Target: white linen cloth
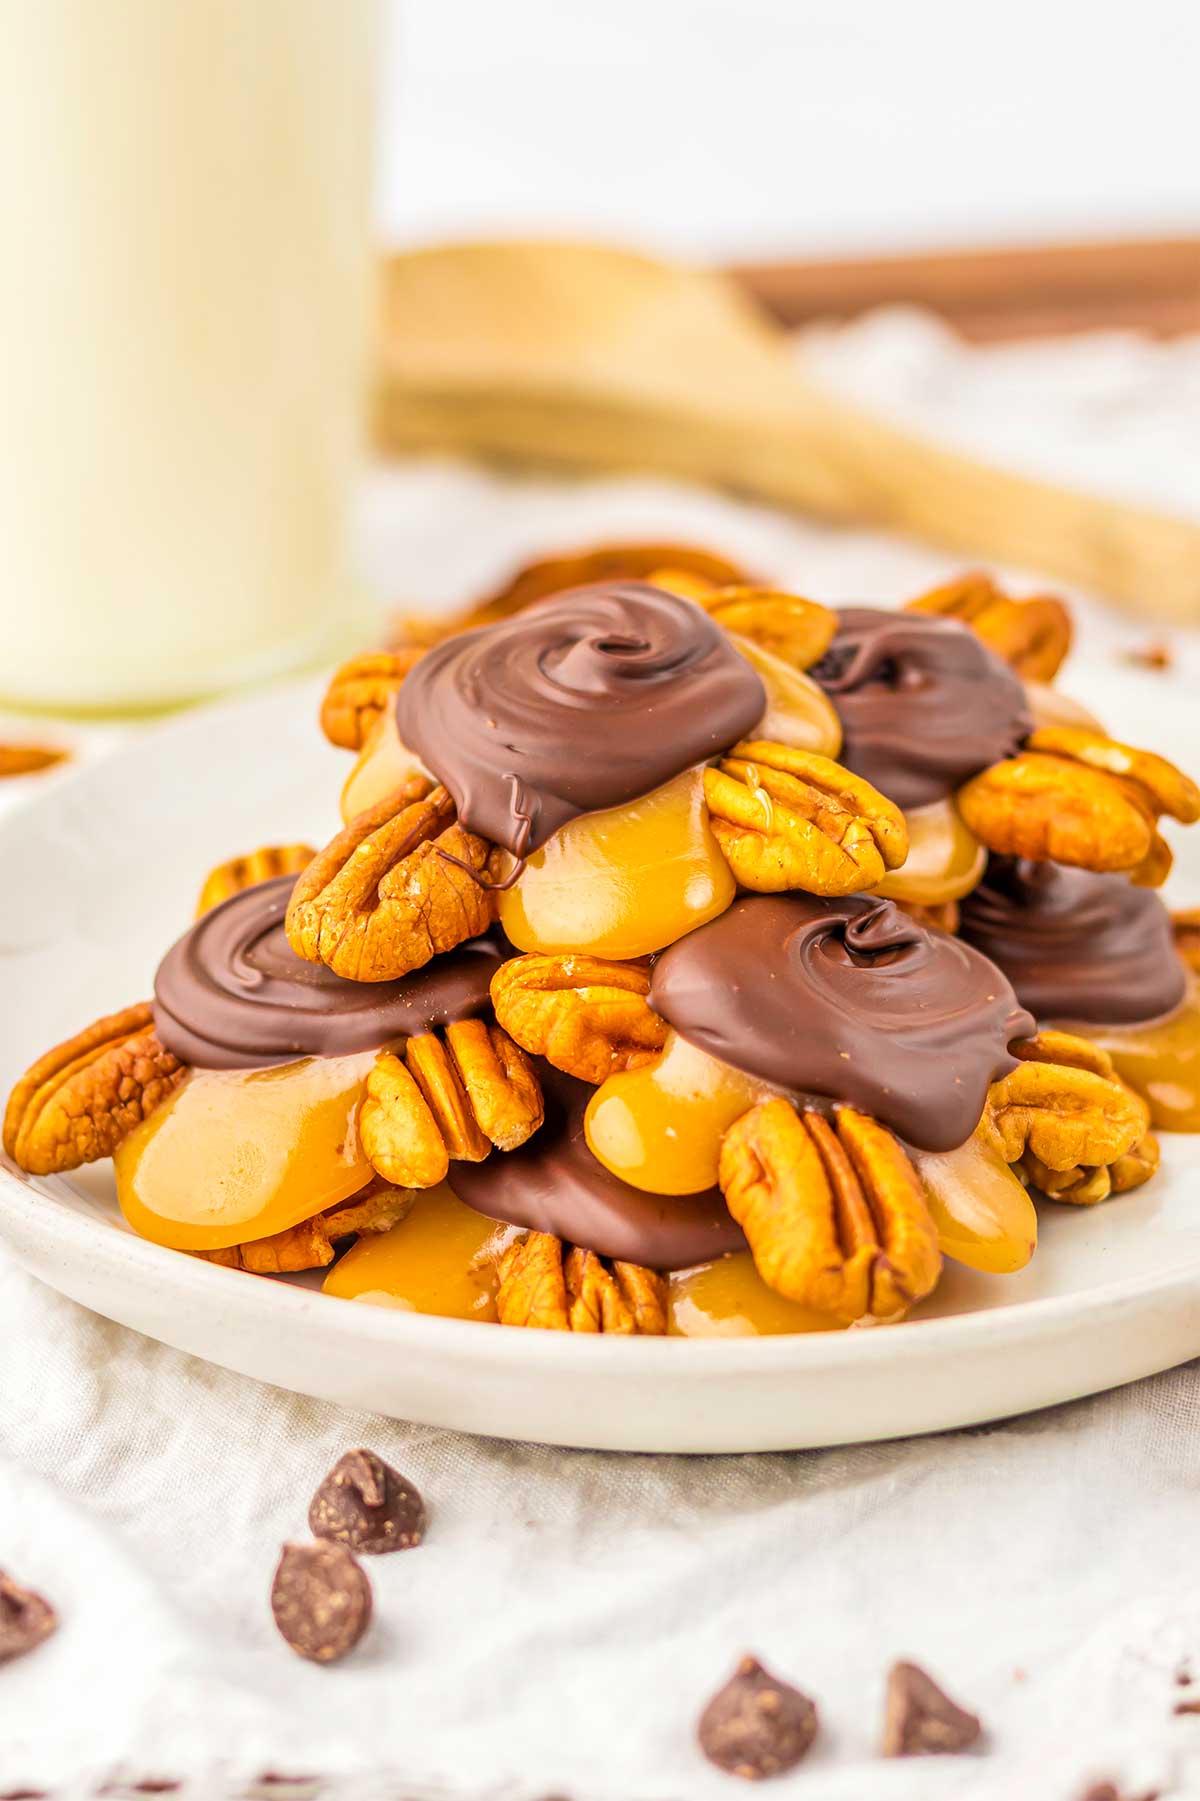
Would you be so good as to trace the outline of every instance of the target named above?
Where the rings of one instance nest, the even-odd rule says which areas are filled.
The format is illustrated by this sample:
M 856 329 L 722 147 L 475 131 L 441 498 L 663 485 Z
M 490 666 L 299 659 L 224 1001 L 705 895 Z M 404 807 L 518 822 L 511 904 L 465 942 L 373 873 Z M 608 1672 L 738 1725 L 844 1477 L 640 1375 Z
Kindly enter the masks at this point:
M 704 1801 L 738 1792 L 694 1748 L 696 1713 L 746 1649 L 817 1699 L 824 1726 L 812 1755 L 777 1791 L 822 1801 L 1074 1801 L 1093 1779 L 1112 1778 L 1126 1795 L 1200 1796 L 1200 1718 L 1175 1715 L 1181 1669 L 1200 1677 L 1200 1591 L 1192 1549 L 1200 1506 L 1200 1365 L 1025 1420 L 896 1444 L 782 1455 L 692 1459 L 584 1453 L 485 1441 L 342 1411 L 221 1372 L 93 1316 L 22 1274 L 0 1251 L 0 1566 L 54 1599 L 62 1626 L 34 1655 L 0 1667 L 0 1792 L 38 1790 L 62 1800 L 167 1783 L 186 1801 L 250 1794 L 362 1801 Z M 390 596 L 425 603 L 462 597 L 526 554 L 616 534 L 696 536 L 822 599 L 900 599 L 954 566 L 944 557 L 879 537 L 830 532 L 665 484 L 519 482 L 436 463 L 381 475 L 365 497 L 366 565 Z M 934 418 L 944 433 L 1009 451 L 1124 492 L 1195 504 L 1200 346 L 1155 348 L 1124 338 L 988 353 L 964 352 L 925 321 L 901 314 L 811 342 L 815 364 L 902 416 Z M 377 1600 L 373 1634 L 342 1666 L 316 1669 L 291 1656 L 273 1630 L 266 1594 L 280 1543 L 303 1536 L 310 1492 L 342 1450 L 363 1442 L 394 1462 L 427 1495 L 432 1526 L 422 1549 L 367 1563 Z M 1200 639 L 1083 604 L 1074 691 L 1120 693 L 1123 725 L 1152 744 L 1164 689 L 1198 692 Z M 917 1659 L 987 1722 L 988 1749 L 973 1757 L 884 1763 L 876 1757 L 885 1667 L 902 1655 Z M 1123 665 L 1120 649 L 1169 634 L 1177 663 L 1166 675 Z M 100 754 L 119 732 L 71 729 L 71 740 Z

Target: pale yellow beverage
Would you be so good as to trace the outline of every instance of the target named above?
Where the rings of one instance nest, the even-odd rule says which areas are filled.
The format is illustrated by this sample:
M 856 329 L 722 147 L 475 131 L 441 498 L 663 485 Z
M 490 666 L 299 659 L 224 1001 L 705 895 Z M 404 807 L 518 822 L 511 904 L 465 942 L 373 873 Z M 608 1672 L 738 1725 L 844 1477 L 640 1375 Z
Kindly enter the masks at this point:
M 347 633 L 346 500 L 359 446 L 369 307 L 368 217 L 376 0 L 19 0 L 0 8 L 0 687 L 1 698 L 63 707 L 115 707 L 172 702 L 317 659 L 337 646 Z

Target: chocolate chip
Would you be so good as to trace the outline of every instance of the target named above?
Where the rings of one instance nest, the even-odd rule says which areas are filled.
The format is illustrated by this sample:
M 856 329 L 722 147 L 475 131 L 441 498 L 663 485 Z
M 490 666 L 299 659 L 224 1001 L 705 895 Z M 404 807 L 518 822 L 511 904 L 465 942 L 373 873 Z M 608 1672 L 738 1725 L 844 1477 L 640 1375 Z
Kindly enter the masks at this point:
M 882 1750 L 889 1757 L 961 1752 L 976 1743 L 982 1731 L 980 1720 L 953 1702 L 922 1669 L 912 1663 L 898 1662 L 891 1669 L 888 1680 Z
M 344 1454 L 316 1491 L 309 1509 L 308 1524 L 316 1537 L 344 1544 L 359 1552 L 375 1554 L 415 1547 L 421 1542 L 428 1522 L 424 1502 L 416 1488 L 372 1451 L 357 1448 Z
M 0 1663 L 27 1654 L 54 1632 L 58 1623 L 54 1609 L 40 1594 L 22 1588 L 0 1569 Z
M 729 1682 L 712 1697 L 699 1719 L 698 1739 L 705 1756 L 722 1770 L 746 1779 L 755 1780 L 785 1772 L 795 1766 L 809 1749 L 817 1733 L 818 1719 L 815 1704 L 800 1691 L 770 1675 L 754 1657 L 744 1657 Z
M 275 1572 L 270 1600 L 276 1625 L 289 1646 L 301 1656 L 324 1664 L 341 1658 L 357 1644 L 369 1625 L 373 1605 L 369 1580 L 351 1552 L 344 1545 L 329 1543 L 285 1545 Z

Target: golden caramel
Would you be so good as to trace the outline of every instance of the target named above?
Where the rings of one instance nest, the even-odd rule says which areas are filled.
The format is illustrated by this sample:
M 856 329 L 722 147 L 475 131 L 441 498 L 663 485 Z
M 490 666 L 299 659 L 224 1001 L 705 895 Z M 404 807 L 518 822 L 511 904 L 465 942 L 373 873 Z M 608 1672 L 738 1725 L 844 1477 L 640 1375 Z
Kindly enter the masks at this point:
M 774 1291 L 762 1279 L 748 1250 L 671 1274 L 668 1284 L 669 1334 L 690 1337 L 731 1337 L 832 1331 L 843 1329 L 837 1320 L 789 1300 Z
M 262 1070 L 195 1072 L 117 1147 L 114 1158 L 119 1203 L 130 1226 L 143 1237 L 182 1250 L 216 1250 L 283 1231 L 355 1194 L 373 1175 L 360 1146 L 355 1121 L 364 1080 L 376 1058 L 373 1051 L 344 1057 L 309 1059 Z
M 1010 1274 L 1026 1266 L 1036 1248 L 1038 1227 L 1035 1207 L 1025 1188 L 1003 1158 L 998 1144 L 983 1126 L 964 1144 L 944 1154 L 913 1150 L 911 1154 L 926 1188 L 928 1204 L 938 1233 L 939 1247 L 944 1255 L 977 1270 L 998 1274 Z
M 1188 1133 L 1200 1132 L 1200 988 L 1192 981 L 1187 997 L 1175 1011 L 1159 1020 L 1128 1025 L 1103 1026 L 1090 1023 L 1077 1027 L 1080 1034 L 1111 1055 L 1117 1074 L 1149 1104 L 1152 1127 Z
M 499 1256 L 519 1233 L 519 1229 L 489 1219 L 464 1205 L 445 1184 L 419 1194 L 407 1218 L 384 1234 L 360 1239 L 337 1263 L 323 1282 L 323 1293 L 378 1306 L 447 1317 L 495 1322 Z
M 340 802 L 341 816 L 345 824 L 364 813 L 412 779 L 427 774 L 419 759 L 402 744 L 398 734 L 395 708 L 387 705 L 375 720 L 342 790 Z
M 750 736 L 835 758 L 841 749 L 843 734 L 840 718 L 825 692 L 807 675 L 750 639 L 731 632 L 728 636 L 746 660 L 751 663 L 764 683 L 768 699 L 767 710 Z
M 611 959 L 630 959 L 658 950 L 724 911 L 734 899 L 735 881 L 709 824 L 701 770 L 696 767 L 628 806 L 583 815 L 564 826 L 531 858 L 517 884 L 499 894 L 499 921 L 512 942 L 523 951 L 580 952 Z
M 585 1138 L 593 1153 L 610 1171 L 637 1188 L 660 1194 L 698 1193 L 716 1184 L 721 1140 L 730 1125 L 759 1101 L 775 1092 L 766 1084 L 720 1062 L 671 1031 L 662 1054 L 652 1062 L 608 1077 L 590 1100 L 585 1117 Z
M 953 799 L 946 798 L 905 814 L 909 835 L 909 855 L 899 869 L 889 872 L 873 891 L 894 900 L 932 907 L 965 896 L 980 883 L 988 854 L 963 821 Z

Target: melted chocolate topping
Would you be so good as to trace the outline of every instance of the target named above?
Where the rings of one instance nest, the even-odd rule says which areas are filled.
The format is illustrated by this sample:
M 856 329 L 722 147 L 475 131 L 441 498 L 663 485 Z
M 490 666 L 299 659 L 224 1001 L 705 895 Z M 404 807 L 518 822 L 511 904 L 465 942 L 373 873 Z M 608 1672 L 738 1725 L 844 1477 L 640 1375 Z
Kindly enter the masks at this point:
M 994 961 L 1010 979 L 1020 999 L 1041 1021 L 1059 1020 L 1110 1024 L 1140 1022 L 1171 1012 L 1184 998 L 1187 975 L 1174 947 L 1169 913 L 1157 895 L 1118 874 L 1096 874 L 1048 863 L 992 857 L 981 885 L 961 903 L 960 935 Z
M 686 1196 L 661 1196 L 635 1188 L 610 1172 L 593 1156 L 584 1139 L 584 1112 L 595 1089 L 538 1060 L 545 1101 L 545 1123 L 525 1145 L 510 1153 L 494 1153 L 481 1163 L 455 1162 L 451 1167 L 450 1185 L 463 1202 L 489 1217 L 556 1236 L 609 1257 L 659 1270 L 681 1269 L 747 1247 L 743 1233 L 729 1213 L 718 1188 Z
M 800 1096 L 811 1094 L 850 1104 L 888 1125 L 903 1139 L 925 1150 L 946 1150 L 965 1142 L 981 1117 L 989 1083 L 1015 1067 L 1007 1045 L 1035 1030 L 1004 975 L 979 952 L 942 932 L 919 925 L 890 901 L 865 895 L 832 900 L 791 895 L 748 897 L 663 951 L 652 968 L 651 1006 L 690 1042 L 724 1062 Z
M 1023 686 L 1015 674 L 963 624 L 944 617 L 855 607 L 839 610 L 839 628 L 825 656 L 808 671 L 832 699 L 845 731 L 840 760 L 902 808 L 912 810 L 945 798 L 982 769 L 1014 753 L 1033 727 Z
M 189 1066 L 213 1069 L 253 1068 L 309 1056 L 336 1056 L 379 1047 L 396 1038 L 414 1035 L 438 1025 L 483 1014 L 488 1007 L 490 978 L 511 949 L 494 935 L 477 939 L 396 981 L 367 984 L 342 979 L 323 966 L 298 958 L 288 945 L 283 922 L 295 877 L 285 876 L 245 889 L 203 916 L 166 954 L 156 976 L 154 1013 L 156 1031 L 163 1045 Z
M 399 737 L 450 790 L 465 826 L 521 857 L 538 848 L 560 827 L 579 814 L 618 806 L 647 793 L 693 765 L 725 750 L 752 730 L 766 711 L 766 692 L 757 673 L 698 606 L 646 583 L 585 586 L 542 602 L 500 623 L 455 636 L 425 653 L 399 690 L 396 703 Z

